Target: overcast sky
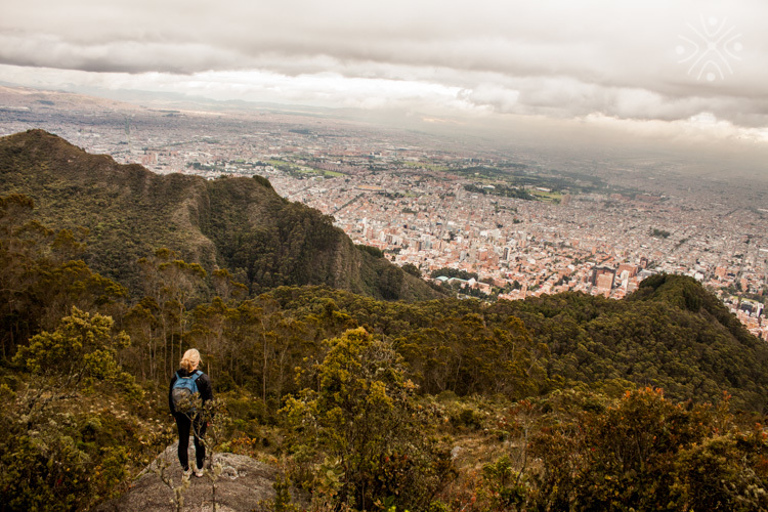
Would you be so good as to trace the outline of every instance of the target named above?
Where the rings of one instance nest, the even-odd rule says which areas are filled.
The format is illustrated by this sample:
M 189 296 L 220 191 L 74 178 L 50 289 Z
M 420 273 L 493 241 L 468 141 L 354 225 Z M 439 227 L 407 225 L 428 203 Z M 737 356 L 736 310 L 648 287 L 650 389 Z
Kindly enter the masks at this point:
M 370 109 L 398 109 L 431 116 L 474 117 L 534 116 L 547 119 L 585 122 L 622 129 L 669 134 L 703 133 L 723 139 L 768 143 L 768 4 L 765 0 L 695 1 L 654 0 L 524 1 L 389 0 L 385 2 L 354 1 L 252 0 L 185 1 L 151 0 L 3 0 L 0 22 L 0 81 L 45 87 L 92 87 L 176 92 L 215 99 L 234 99 Z

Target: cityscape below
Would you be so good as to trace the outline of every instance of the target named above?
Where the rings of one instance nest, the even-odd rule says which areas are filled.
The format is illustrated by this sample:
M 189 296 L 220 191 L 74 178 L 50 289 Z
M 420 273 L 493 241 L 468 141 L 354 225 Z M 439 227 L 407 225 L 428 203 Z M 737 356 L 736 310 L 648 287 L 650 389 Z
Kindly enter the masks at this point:
M 515 300 L 538 295 L 574 291 L 619 299 L 634 291 L 645 277 L 661 272 L 691 276 L 715 292 L 752 333 L 768 341 L 764 307 L 768 284 L 768 242 L 765 231 L 768 207 L 765 181 L 696 175 L 660 157 L 620 158 L 604 157 L 569 161 L 567 157 L 509 142 L 510 151 L 483 141 L 373 124 L 311 111 L 268 109 L 153 108 L 71 94 L 14 87 L 0 87 L 0 136 L 38 127 L 57 134 L 91 153 L 109 154 L 119 163 L 138 163 L 159 174 L 180 172 L 212 179 L 257 175 L 267 177 L 280 195 L 322 211 L 356 243 L 374 247 L 400 266 L 462 296 Z

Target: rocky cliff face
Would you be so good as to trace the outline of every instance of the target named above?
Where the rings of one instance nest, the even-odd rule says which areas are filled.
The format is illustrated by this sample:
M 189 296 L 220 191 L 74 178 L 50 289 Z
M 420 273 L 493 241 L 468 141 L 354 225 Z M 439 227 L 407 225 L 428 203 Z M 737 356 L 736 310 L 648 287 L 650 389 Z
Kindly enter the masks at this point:
M 387 300 L 415 300 L 440 296 L 424 282 L 406 273 L 383 258 L 378 258 L 356 247 L 344 233 L 332 225 L 333 219 L 301 204 L 292 203 L 277 195 L 265 178 L 225 178 L 212 181 L 189 175 L 157 175 L 138 165 L 120 165 L 107 155 L 91 155 L 56 136 L 38 129 L 0 138 L 0 194 L 22 193 L 35 199 L 37 217 L 50 228 L 87 228 L 87 248 L 82 255 L 91 268 L 136 290 L 140 288 L 141 275 L 135 262 L 163 246 L 176 251 L 187 261 L 199 263 L 209 271 L 225 267 L 254 294 L 282 285 L 326 285 Z

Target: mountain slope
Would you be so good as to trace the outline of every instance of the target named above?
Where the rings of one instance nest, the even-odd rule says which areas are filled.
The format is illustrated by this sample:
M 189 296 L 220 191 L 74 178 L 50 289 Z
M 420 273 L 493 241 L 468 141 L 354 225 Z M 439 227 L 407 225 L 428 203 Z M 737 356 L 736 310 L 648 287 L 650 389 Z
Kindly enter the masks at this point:
M 517 397 L 544 394 L 555 389 L 584 386 L 614 391 L 627 385 L 661 387 L 669 399 L 718 402 L 726 391 L 732 395 L 735 406 L 748 410 L 765 411 L 768 406 L 768 344 L 750 334 L 716 298 L 693 279 L 682 276 L 662 275 L 648 279 L 636 293 L 620 301 L 573 292 L 529 298 L 519 301 L 500 301 L 487 305 L 477 301 L 446 299 L 409 304 L 381 302 L 339 291 L 304 288 L 279 288 L 269 293 L 284 309 L 296 312 L 298 317 L 315 314 L 323 298 L 333 299 L 333 306 L 370 331 L 391 338 L 413 372 L 410 376 L 424 392 L 437 394 L 447 390 L 458 394 L 487 393 L 503 388 L 507 396 Z M 683 289 L 691 306 L 697 299 L 702 306 L 694 311 L 684 306 Z M 505 335 L 519 336 L 512 343 Z
M 107 155 L 91 155 L 56 136 L 38 129 L 0 139 L 0 194 L 23 193 L 35 199 L 37 217 L 51 228 L 88 228 L 86 261 L 94 270 L 136 289 L 141 281 L 136 260 L 151 254 L 158 247 L 167 247 L 180 253 L 185 260 L 197 262 L 207 269 L 227 268 L 255 294 L 280 285 L 326 285 L 389 300 L 415 300 L 438 296 L 427 284 L 386 261 L 357 248 L 341 230 L 332 226 L 332 218 L 300 204 L 291 203 L 277 195 L 264 178 L 229 178 L 207 181 L 199 177 L 179 174 L 157 175 L 138 165 L 120 165 Z

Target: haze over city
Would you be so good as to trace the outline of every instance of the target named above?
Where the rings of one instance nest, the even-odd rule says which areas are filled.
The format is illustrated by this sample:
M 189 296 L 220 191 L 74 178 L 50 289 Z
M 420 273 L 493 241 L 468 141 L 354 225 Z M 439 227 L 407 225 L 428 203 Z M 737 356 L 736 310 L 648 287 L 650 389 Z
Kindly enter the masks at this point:
M 768 104 L 763 93 L 768 71 L 763 64 L 768 42 L 763 23 L 768 17 L 768 6 L 759 1 L 713 2 L 494 2 L 390 2 L 384 3 L 332 2 L 147 2 L 35 1 L 5 5 L 0 26 L 0 82 L 127 99 L 149 92 L 165 102 L 183 99 L 232 100 L 332 108 L 403 126 L 476 133 L 510 145 L 526 143 L 600 151 L 607 147 L 671 150 L 716 172 L 764 177 L 765 145 L 768 141 Z

